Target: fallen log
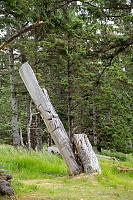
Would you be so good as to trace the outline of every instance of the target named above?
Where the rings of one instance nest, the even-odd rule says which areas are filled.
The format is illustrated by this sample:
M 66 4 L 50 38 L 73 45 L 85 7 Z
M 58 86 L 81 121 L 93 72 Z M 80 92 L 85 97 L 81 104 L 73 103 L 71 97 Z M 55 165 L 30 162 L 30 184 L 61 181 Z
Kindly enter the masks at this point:
M 115 158 L 117 157 L 113 157 L 102 155 L 96 154 L 97 158 L 100 159 L 110 160 L 114 160 L 118 162 L 119 162 L 119 159 Z
M 121 172 L 126 172 L 133 171 L 133 168 L 126 167 L 124 166 L 119 166 L 118 164 L 117 169 Z

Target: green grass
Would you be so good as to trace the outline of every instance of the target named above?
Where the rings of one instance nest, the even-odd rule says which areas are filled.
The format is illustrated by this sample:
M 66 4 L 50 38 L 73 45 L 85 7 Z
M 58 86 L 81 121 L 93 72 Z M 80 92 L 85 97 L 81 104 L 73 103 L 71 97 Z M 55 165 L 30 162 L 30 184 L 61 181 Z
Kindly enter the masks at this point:
M 113 166 L 109 167 L 109 165 L 107 165 L 103 162 L 100 162 L 100 163 L 102 170 L 102 174 L 100 175 L 98 175 L 98 181 L 102 183 L 102 184 L 108 186 L 106 185 L 116 188 L 120 186 L 123 186 L 123 188 L 127 188 L 128 189 L 133 188 L 133 172 L 120 172 L 117 167 L 117 163 L 113 164 Z M 125 163 L 122 163 L 119 165 L 123 166 L 125 165 L 120 165 Z M 111 165 L 111 162 L 110 163 Z
M 115 152 L 108 150 L 102 150 L 102 153 L 100 154 L 104 155 L 118 158 L 120 161 L 127 161 L 132 162 L 133 165 L 133 154 L 129 153 L 131 154 L 125 154 L 121 152 Z
M 8 173 L 13 174 L 12 185 L 17 195 L 19 200 L 41 200 L 45 199 L 62 200 L 87 200 L 91 199 L 96 200 L 133 200 L 133 172 L 120 172 L 117 167 L 118 163 L 116 161 L 102 160 L 99 161 L 102 169 L 102 174 L 100 175 L 91 176 L 87 174 L 82 174 L 75 177 L 69 176 L 69 172 L 64 162 L 60 156 L 51 154 L 45 151 L 41 152 L 28 151 L 24 149 L 15 149 L 11 146 L 7 145 L 0 145 L 0 160 L 8 171 Z M 131 154 L 127 155 L 123 154 L 120 159 L 121 152 L 117 154 L 115 151 L 115 155 L 119 157 L 120 161 L 118 165 L 123 166 L 133 167 L 133 155 Z
M 60 156 L 49 154 L 48 152 L 44 151 L 41 153 L 42 152 L 32 151 L 28 151 L 24 149 L 20 148 L 21 149 L 15 149 L 11 146 L 7 145 L 0 145 L 0 159 L 4 166 L 8 169 L 10 173 L 16 173 L 17 176 L 21 179 L 32 178 L 30 179 L 41 178 L 47 175 L 63 175 L 69 172 L 68 171 L 68 170 L 65 164 L 65 163 Z

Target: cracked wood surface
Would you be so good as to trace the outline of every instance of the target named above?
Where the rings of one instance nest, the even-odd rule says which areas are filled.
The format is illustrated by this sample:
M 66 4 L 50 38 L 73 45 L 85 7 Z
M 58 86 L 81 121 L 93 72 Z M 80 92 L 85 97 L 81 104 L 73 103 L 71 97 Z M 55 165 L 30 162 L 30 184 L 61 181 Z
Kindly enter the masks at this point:
M 79 174 L 80 172 L 79 166 L 78 165 L 75 159 L 75 157 L 71 147 L 71 144 L 63 125 L 57 114 L 54 109 L 51 103 L 46 89 L 44 89 L 42 90 L 39 85 L 35 75 L 32 69 L 28 63 L 24 63 L 21 67 L 19 71 L 21 77 L 24 83 L 39 111 L 45 123 L 47 128 L 53 139 L 60 152 L 68 167 L 72 175 Z
M 76 147 L 78 154 L 79 157 L 83 165 L 84 171 L 90 173 L 97 172 L 101 174 L 101 169 L 96 155 L 92 148 L 92 146 L 86 134 L 74 134 L 74 143 Z

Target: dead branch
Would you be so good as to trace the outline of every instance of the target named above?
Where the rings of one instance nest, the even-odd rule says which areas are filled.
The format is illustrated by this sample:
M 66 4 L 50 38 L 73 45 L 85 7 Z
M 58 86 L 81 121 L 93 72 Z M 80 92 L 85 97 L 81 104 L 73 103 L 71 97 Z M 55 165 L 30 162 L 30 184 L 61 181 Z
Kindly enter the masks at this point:
M 117 165 L 117 169 L 121 172 L 129 172 L 133 171 L 133 168 L 131 168 L 124 166 Z M 116 167 L 116 164 L 112 163 L 103 163 L 109 166 L 110 167 Z
M 96 155 L 98 159 L 102 158 L 100 159 L 110 160 L 114 160 L 118 162 L 119 162 L 119 159 L 115 158 L 117 157 L 113 157 L 102 155 L 96 154 Z
M 119 171 L 124 172 L 126 172 L 133 171 L 133 168 L 126 167 L 124 166 L 120 166 L 118 165 L 117 167 Z
M 39 8 L 39 14 L 37 18 L 37 22 L 27 27 L 20 31 L 16 34 L 10 37 L 7 41 L 3 42 L 0 46 L 0 50 L 1 50 L 8 44 L 15 39 L 20 36 L 24 33 L 29 31 L 45 23 L 42 21 L 40 21 L 40 13 L 41 13 Z

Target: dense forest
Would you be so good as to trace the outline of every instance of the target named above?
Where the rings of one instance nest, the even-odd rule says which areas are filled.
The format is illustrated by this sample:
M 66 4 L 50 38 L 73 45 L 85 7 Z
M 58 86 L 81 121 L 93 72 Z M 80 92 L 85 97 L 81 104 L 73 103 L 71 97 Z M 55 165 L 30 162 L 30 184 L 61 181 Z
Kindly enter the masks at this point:
M 73 0 L 0 0 L 0 7 L 0 88 L 0 144 L 12 144 L 16 147 L 23 146 L 41 151 L 44 143 L 49 145 L 53 142 L 39 113 L 21 79 L 19 73 L 19 69 L 23 63 L 28 62 L 32 67 L 40 84 L 41 88 L 46 88 L 55 109 L 64 125 L 70 139 L 77 133 L 85 133 L 88 137 L 94 147 L 99 151 L 102 149 L 107 149 L 119 151 L 126 153 L 132 152 L 133 134 L 133 50 L 133 1 L 119 0 L 83 0 L 79 1 Z

